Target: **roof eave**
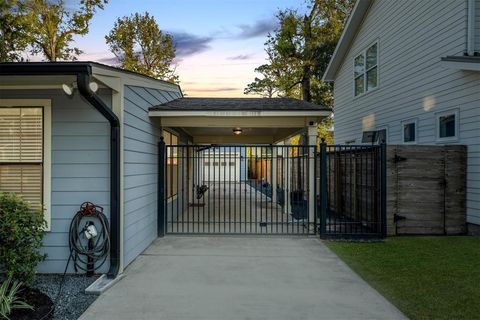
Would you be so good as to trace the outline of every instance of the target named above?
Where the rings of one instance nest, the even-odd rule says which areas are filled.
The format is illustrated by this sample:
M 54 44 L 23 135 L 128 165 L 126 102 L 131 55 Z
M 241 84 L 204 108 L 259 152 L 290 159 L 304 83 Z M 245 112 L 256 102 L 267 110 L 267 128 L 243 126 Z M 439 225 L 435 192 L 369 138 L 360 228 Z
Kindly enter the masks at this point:
M 149 83 L 161 84 L 163 87 L 176 90 L 183 96 L 182 90 L 178 84 L 168 82 L 143 75 L 130 71 L 121 69 L 95 62 L 87 61 L 77 61 L 75 62 L 22 62 L 0 63 L 0 76 L 5 75 L 14 75 L 18 76 L 29 75 L 75 75 L 81 73 L 91 74 L 95 75 L 100 74 L 115 74 L 119 77 L 128 78 L 135 78 L 146 84 Z
M 87 62 L 83 63 L 77 63 L 79 62 L 72 63 L 64 62 L 60 63 L 32 62 L 16 62 L 12 63 L 0 63 L 0 75 L 75 75 L 80 73 L 84 73 L 91 74 L 92 70 L 91 64 Z
M 304 117 L 308 116 L 319 117 L 326 117 L 332 114 L 332 110 L 255 110 L 185 110 L 158 110 L 152 109 L 148 111 L 150 117 Z
M 374 0 L 358 0 L 355 5 L 349 17 L 339 40 L 325 72 L 322 78 L 323 81 L 328 82 L 333 82 L 346 54 L 347 54 L 353 40 L 357 33 L 359 27 L 362 23 L 367 12 Z

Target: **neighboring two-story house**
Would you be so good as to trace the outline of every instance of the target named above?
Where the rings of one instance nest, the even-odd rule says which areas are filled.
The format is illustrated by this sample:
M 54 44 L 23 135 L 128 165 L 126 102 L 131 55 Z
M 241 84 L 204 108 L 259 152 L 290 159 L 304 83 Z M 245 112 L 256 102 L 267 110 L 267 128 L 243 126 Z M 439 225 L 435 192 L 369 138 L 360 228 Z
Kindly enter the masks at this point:
M 358 0 L 346 25 L 323 79 L 334 82 L 335 114 L 335 144 L 351 143 L 360 144 L 368 131 L 377 132 L 376 136 L 390 144 L 462 144 L 468 146 L 467 187 L 467 220 L 470 232 L 478 232 L 480 228 L 480 0 L 428 0 L 416 1 Z

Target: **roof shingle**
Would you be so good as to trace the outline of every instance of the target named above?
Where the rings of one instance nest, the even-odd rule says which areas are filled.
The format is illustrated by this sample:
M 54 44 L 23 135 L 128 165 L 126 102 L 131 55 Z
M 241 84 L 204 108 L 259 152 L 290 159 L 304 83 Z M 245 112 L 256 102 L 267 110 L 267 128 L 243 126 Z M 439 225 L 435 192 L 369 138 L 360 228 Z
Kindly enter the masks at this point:
M 181 98 L 167 102 L 161 105 L 150 108 L 151 111 L 200 111 L 204 110 L 217 111 L 309 111 L 313 110 L 320 111 L 332 111 L 329 108 L 305 101 L 292 98 L 198 98 L 188 97 L 186 98 Z

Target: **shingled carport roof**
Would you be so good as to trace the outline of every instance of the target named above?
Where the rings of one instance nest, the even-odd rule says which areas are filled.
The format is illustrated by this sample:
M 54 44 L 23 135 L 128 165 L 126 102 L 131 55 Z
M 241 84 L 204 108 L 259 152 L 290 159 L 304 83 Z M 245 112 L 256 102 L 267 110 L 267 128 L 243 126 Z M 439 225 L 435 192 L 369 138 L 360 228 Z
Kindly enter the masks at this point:
M 331 111 L 331 109 L 326 107 L 298 99 L 290 98 L 200 98 L 184 97 L 156 106 L 150 108 L 150 111 L 221 111 L 314 111 Z

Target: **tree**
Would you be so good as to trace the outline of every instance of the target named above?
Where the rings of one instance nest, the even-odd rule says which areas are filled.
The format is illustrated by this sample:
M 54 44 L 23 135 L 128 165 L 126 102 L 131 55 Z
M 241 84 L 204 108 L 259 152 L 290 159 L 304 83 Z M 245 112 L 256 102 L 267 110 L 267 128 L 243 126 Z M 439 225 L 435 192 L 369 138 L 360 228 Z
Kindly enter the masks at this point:
M 175 49 L 171 35 L 162 33 L 154 17 L 149 15 L 146 11 L 144 15 L 136 13 L 128 17 L 119 18 L 115 23 L 113 28 L 105 38 L 107 44 L 114 55 L 120 60 L 122 68 L 150 76 L 156 78 L 172 81 L 178 81 L 178 77 L 172 67 L 172 63 L 175 56 Z
M 272 98 L 277 91 L 274 81 L 274 77 L 270 66 L 266 64 L 256 67 L 255 72 L 259 73 L 264 77 L 262 78 L 255 77 L 254 82 L 248 84 L 244 90 L 244 94 L 256 94 L 260 95 L 264 97 Z
M 36 54 L 41 53 L 48 61 L 69 60 L 74 60 L 82 51 L 78 48 L 70 46 L 73 41 L 74 35 L 84 35 L 88 33 L 89 29 L 89 23 L 97 9 L 103 9 L 108 0 L 80 0 L 79 7 L 72 9 L 67 8 L 63 0 L 21 0 L 22 6 L 28 20 L 31 38 L 31 50 L 32 54 Z
M 22 59 L 21 52 L 27 48 L 29 42 L 28 25 L 27 20 L 22 12 L 22 6 L 18 1 L 12 0 L 0 0 L 0 62 L 8 62 L 21 61 Z
M 300 14 L 299 10 L 289 9 L 277 12 L 278 26 L 273 33 L 269 34 L 265 45 L 268 58 L 268 64 L 272 70 L 273 77 L 272 81 L 281 95 L 299 98 L 332 107 L 331 86 L 320 81 L 331 57 L 342 30 L 344 22 L 353 6 L 354 0 L 310 0 L 306 14 Z

